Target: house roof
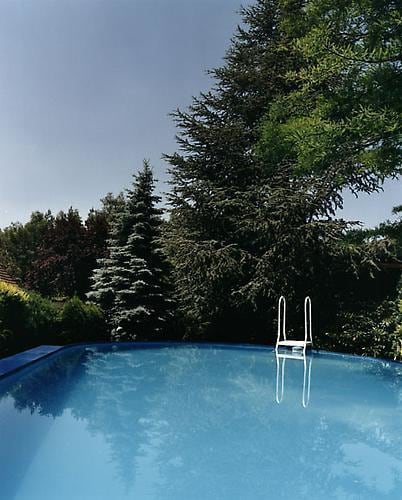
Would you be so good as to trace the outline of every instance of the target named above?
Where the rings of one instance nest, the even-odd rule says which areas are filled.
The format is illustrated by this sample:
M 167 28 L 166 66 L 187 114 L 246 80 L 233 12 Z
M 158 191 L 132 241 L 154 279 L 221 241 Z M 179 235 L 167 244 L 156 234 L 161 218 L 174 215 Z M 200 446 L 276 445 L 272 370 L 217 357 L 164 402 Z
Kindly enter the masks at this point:
M 10 275 L 0 263 L 0 281 L 15 285 L 17 284 L 16 280 L 10 276 Z

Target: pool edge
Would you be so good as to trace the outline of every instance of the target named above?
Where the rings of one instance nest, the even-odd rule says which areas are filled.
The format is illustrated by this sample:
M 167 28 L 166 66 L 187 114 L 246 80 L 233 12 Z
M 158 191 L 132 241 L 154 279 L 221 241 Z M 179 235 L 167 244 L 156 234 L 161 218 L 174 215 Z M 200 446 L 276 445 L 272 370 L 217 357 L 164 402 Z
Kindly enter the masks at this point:
M 0 359 L 0 379 L 9 375 L 36 362 L 48 357 L 67 346 L 53 345 L 39 345 L 39 346 L 32 348 L 10 356 Z
M 62 351 L 77 348 L 92 348 L 110 346 L 121 347 L 154 348 L 169 347 L 192 346 L 202 348 L 210 348 L 231 349 L 254 350 L 258 351 L 263 350 L 270 352 L 275 350 L 275 346 L 267 344 L 229 343 L 199 342 L 161 341 L 135 342 L 84 342 L 68 344 L 63 346 L 55 345 L 41 345 L 5 358 L 0 359 L 0 380 L 26 367 L 41 361 Z M 312 349 L 313 355 L 338 356 L 355 360 L 382 362 L 396 364 L 401 366 L 402 362 L 398 360 L 347 353 L 323 350 L 324 349 Z

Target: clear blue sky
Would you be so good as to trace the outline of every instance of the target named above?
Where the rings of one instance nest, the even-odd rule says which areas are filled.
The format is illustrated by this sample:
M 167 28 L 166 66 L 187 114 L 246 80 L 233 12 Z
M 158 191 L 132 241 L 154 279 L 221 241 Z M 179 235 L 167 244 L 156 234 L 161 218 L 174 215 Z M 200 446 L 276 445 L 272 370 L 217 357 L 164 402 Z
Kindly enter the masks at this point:
M 168 113 L 178 107 L 187 107 L 192 96 L 210 87 L 211 82 L 204 70 L 220 64 L 234 29 L 240 20 L 237 13 L 241 0 L 0 0 L 0 228 L 15 220 L 26 221 L 32 211 L 50 209 L 55 212 L 73 205 L 85 216 L 89 208 L 99 205 L 99 199 L 108 191 L 118 192 L 130 182 L 131 173 L 139 168 L 144 157 L 150 159 L 160 180 L 159 189 L 166 192 L 166 165 L 161 159 L 162 153 L 175 151 L 174 126 Z M 387 218 L 393 205 L 402 203 L 402 189 L 400 183 L 388 184 L 384 194 L 356 201 L 350 196 L 346 197 L 344 217 L 358 219 L 372 225 Z

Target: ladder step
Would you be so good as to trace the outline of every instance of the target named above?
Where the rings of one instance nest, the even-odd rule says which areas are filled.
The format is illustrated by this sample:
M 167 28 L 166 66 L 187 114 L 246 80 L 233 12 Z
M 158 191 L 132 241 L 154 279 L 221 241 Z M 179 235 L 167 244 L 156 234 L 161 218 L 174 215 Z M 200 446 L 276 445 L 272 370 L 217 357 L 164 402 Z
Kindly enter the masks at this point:
M 283 341 L 278 341 L 277 344 L 279 346 L 294 347 L 298 347 L 311 346 L 313 342 L 309 341 L 305 341 L 301 340 L 300 341 L 296 340 L 281 340 Z

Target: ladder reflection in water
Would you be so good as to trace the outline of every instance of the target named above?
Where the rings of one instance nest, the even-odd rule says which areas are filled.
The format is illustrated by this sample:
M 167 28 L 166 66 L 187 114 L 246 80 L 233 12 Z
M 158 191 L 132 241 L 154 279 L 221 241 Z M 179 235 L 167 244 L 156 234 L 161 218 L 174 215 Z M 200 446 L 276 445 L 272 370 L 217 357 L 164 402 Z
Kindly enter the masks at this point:
M 277 367 L 276 380 L 276 400 L 279 405 L 283 400 L 284 395 L 285 375 L 286 359 L 292 360 L 303 361 L 303 365 L 304 369 L 303 378 L 302 407 L 306 408 L 309 404 L 310 398 L 311 374 L 313 356 L 307 356 L 302 350 L 300 354 L 297 350 L 292 350 L 292 352 L 281 353 L 276 350 L 276 363 Z

